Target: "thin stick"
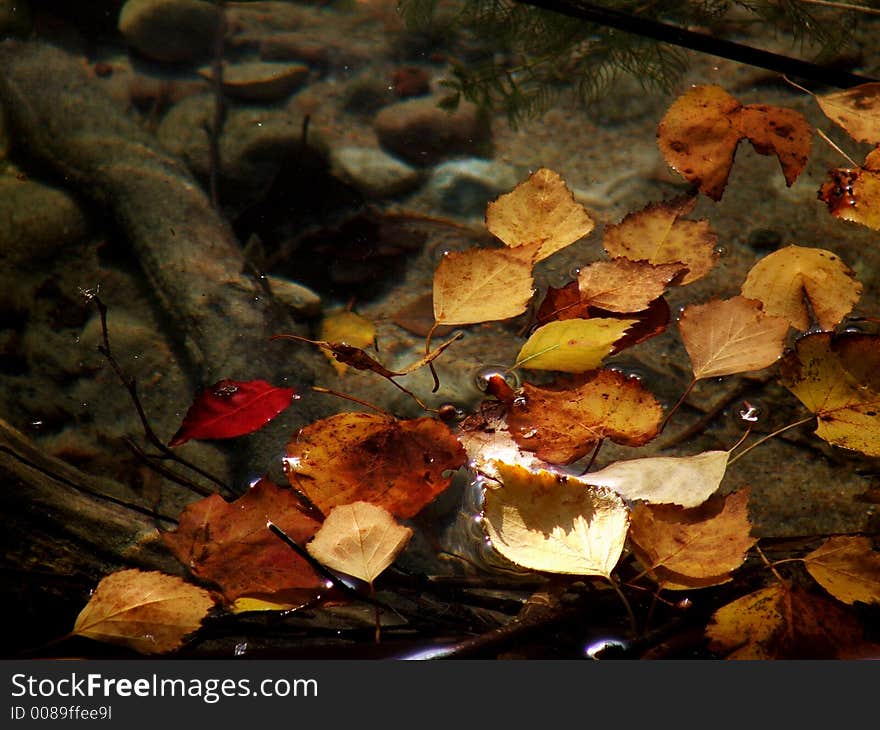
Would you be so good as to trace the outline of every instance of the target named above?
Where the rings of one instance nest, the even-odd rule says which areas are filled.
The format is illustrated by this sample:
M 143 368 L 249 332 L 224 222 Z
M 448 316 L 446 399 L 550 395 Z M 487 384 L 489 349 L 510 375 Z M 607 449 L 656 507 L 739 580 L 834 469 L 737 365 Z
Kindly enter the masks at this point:
M 635 639 L 638 635 L 638 623 L 631 605 L 619 586 L 610 573 L 606 576 L 606 578 L 621 600 L 624 605 L 630 620 L 632 635 Z
M 785 587 L 787 587 L 786 583 L 779 572 L 775 569 L 774 564 L 770 562 L 758 545 L 757 544 L 754 546 L 756 551 L 762 560 L 771 571 L 778 581 Z
M 588 473 L 592 467 L 595 461 L 604 442 L 605 438 L 600 438 L 597 443 L 595 447 L 591 456 L 590 460 L 583 471 L 581 475 L 582 476 Z
M 835 143 L 820 129 L 816 129 L 816 133 L 827 143 L 847 160 L 853 168 L 859 169 L 862 167 Z
M 314 392 L 333 395 L 359 404 L 376 411 L 383 415 L 394 418 L 393 414 L 378 406 L 367 401 L 362 400 L 352 396 L 319 386 L 312 386 L 312 391 Z
M 785 426 L 771 433 L 766 435 L 747 447 L 738 454 L 729 459 L 728 463 L 728 467 L 734 463 L 739 459 L 751 451 L 765 442 L 783 433 L 788 430 L 810 423 L 814 418 L 813 414 L 810 416 Z

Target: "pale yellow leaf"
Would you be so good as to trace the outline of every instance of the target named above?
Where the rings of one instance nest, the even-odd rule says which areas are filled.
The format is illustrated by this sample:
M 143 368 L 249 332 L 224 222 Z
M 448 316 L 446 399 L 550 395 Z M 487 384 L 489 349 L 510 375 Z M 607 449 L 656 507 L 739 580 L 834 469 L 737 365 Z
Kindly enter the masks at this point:
M 876 145 L 880 143 L 880 82 L 869 82 L 840 91 L 816 96 L 816 100 L 825 115 L 845 130 L 855 140 Z
M 572 373 L 581 373 L 598 368 L 604 358 L 612 352 L 614 344 L 621 339 L 628 328 L 639 321 L 634 319 L 596 318 L 586 319 L 574 318 L 549 322 L 536 330 L 523 345 L 517 357 L 516 366 L 538 370 L 549 370 Z
M 837 599 L 849 604 L 859 601 L 865 603 L 880 603 L 880 552 L 874 551 L 870 539 L 860 536 L 838 536 L 826 540 L 821 546 L 804 557 L 806 568 L 816 581 Z

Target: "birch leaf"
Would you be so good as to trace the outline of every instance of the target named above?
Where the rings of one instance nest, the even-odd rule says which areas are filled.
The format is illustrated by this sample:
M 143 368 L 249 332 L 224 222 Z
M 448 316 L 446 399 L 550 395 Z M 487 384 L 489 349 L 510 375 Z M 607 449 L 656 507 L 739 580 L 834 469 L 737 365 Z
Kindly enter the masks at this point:
M 868 538 L 859 536 L 839 536 L 827 539 L 821 546 L 804 557 L 804 562 L 808 571 L 819 584 L 840 601 L 849 604 L 859 601 L 865 603 L 880 603 L 880 554 L 872 548 L 871 542 Z
M 517 357 L 516 366 L 537 370 L 549 370 L 572 373 L 582 373 L 598 368 L 605 357 L 611 354 L 617 341 L 623 337 L 629 327 L 637 323 L 637 319 L 595 318 L 585 319 L 573 318 L 550 322 L 538 328 L 523 345 Z
M 819 191 L 819 198 L 824 201 L 833 217 L 863 225 L 875 230 L 880 230 L 880 146 L 868 154 L 862 166 L 857 169 L 839 168 L 829 171 L 829 180 L 822 185 Z
M 825 115 L 841 127 L 855 140 L 876 145 L 880 143 L 880 82 L 869 82 L 843 90 L 815 97 L 818 104 Z
M 587 305 L 617 312 L 637 312 L 645 309 L 656 299 L 662 296 L 670 282 L 687 267 L 679 263 L 655 265 L 644 261 L 635 261 L 625 258 L 618 258 L 610 261 L 596 261 L 581 269 L 578 275 L 578 284 L 582 299 Z

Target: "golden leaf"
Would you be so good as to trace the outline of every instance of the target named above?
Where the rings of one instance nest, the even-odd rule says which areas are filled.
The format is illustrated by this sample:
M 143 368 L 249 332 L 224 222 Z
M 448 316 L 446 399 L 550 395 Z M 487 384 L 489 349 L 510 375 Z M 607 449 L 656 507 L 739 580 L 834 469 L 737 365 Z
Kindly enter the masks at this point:
M 582 304 L 601 308 L 615 312 L 636 312 L 647 309 L 650 304 L 664 293 L 668 284 L 685 269 L 684 265 L 677 263 L 656 265 L 643 261 L 635 261 L 625 258 L 619 258 L 609 261 L 597 261 L 581 269 L 578 275 L 578 283 Z
M 868 538 L 859 536 L 839 536 L 827 539 L 821 546 L 804 557 L 804 561 L 808 571 L 819 584 L 840 601 L 849 604 L 859 601 L 865 603 L 880 603 L 880 553 L 873 550 L 871 542 Z
M 342 310 L 327 315 L 322 320 L 319 332 L 318 339 L 333 344 L 345 344 L 356 348 L 363 349 L 373 345 L 376 337 L 376 329 L 374 323 L 353 311 Z M 325 350 L 325 354 L 334 368 L 340 376 L 344 374 L 348 368 L 347 364 L 338 360 Z

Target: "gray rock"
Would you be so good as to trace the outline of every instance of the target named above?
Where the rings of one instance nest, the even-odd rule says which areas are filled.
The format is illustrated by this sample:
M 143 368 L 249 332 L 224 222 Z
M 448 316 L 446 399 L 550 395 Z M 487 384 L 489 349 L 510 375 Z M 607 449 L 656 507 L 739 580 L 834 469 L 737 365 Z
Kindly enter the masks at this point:
M 348 146 L 335 149 L 330 153 L 333 173 L 341 179 L 351 184 L 366 197 L 375 200 L 391 198 L 414 189 L 419 183 L 422 177 L 420 171 L 377 148 L 367 147 Z
M 203 0 L 128 0 L 120 11 L 118 26 L 120 32 L 127 42 L 143 54 L 156 60 L 172 62 L 190 61 L 209 57 L 212 53 L 221 18 L 217 6 Z
M 429 166 L 454 156 L 491 156 L 491 128 L 488 116 L 471 103 L 462 102 L 456 110 L 451 112 L 438 107 L 439 97 L 429 96 L 402 101 L 383 108 L 375 117 L 374 128 L 381 145 L 402 159 L 415 165 Z
M 516 172 L 512 166 L 494 161 L 477 158 L 469 158 L 448 161 L 439 165 L 433 170 L 426 186 L 426 194 L 440 210 L 445 213 L 465 218 L 480 218 L 484 216 L 487 204 L 500 195 L 513 189 L 519 182 Z

